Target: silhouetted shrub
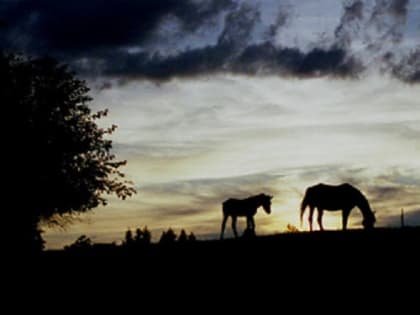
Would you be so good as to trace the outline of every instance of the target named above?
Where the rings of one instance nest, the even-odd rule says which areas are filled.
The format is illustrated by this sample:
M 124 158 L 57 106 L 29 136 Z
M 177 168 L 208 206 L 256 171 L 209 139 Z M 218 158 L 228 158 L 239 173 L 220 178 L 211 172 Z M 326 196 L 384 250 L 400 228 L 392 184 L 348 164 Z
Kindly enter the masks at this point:
M 286 232 L 289 233 L 294 233 L 299 232 L 299 229 L 295 226 L 289 223 L 288 225 L 287 223 Z

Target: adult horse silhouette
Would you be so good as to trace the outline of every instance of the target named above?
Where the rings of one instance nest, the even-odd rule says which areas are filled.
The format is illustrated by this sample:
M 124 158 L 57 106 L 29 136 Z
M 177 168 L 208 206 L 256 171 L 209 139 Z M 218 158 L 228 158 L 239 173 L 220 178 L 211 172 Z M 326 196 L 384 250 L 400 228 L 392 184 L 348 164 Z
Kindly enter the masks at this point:
M 232 219 L 232 229 L 236 238 L 238 237 L 237 233 L 236 226 L 237 217 L 244 216 L 247 218 L 247 226 L 246 231 L 250 232 L 254 232 L 255 228 L 254 216 L 256 213 L 258 208 L 262 206 L 266 213 L 269 214 L 271 213 L 271 202 L 272 196 L 266 195 L 262 193 L 245 199 L 229 199 L 223 202 L 223 218 L 220 239 L 223 239 L 226 222 L 230 215 Z
M 347 227 L 348 217 L 352 209 L 356 206 L 359 208 L 363 216 L 363 220 L 362 223 L 365 229 L 373 228 L 376 220 L 374 213 L 371 209 L 366 198 L 358 189 L 347 183 L 336 186 L 326 185 L 321 183 L 307 188 L 306 192 L 301 204 L 300 217 L 301 224 L 306 207 L 309 206 L 309 215 L 308 219 L 311 232 L 313 230 L 312 221 L 314 209 L 317 208 L 318 212 L 317 220 L 320 230 L 323 230 L 322 219 L 324 209 L 333 211 L 342 210 L 342 227 L 345 231 Z

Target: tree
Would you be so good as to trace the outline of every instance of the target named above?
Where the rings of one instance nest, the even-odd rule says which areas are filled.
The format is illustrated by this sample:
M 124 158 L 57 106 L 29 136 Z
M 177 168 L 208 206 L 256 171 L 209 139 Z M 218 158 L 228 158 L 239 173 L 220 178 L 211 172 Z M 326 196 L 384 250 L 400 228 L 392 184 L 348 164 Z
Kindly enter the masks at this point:
M 118 197 L 124 199 L 134 193 L 133 183 L 123 179 L 124 174 L 119 170 L 127 161 L 117 161 L 115 155 L 111 153 L 112 143 L 107 137 L 116 129 L 115 125 L 104 129 L 97 126 L 97 120 L 107 115 L 108 111 L 92 112 L 88 105 L 92 98 L 88 95 L 89 89 L 85 81 L 77 79 L 67 66 L 60 64 L 52 58 L 29 58 L 13 55 L 7 55 L 0 52 L 0 93 L 2 109 L 8 113 L 7 119 L 12 125 L 10 146 L 8 148 L 9 158 L 8 165 L 14 173 L 11 179 L 10 197 L 15 197 L 15 207 L 12 211 L 12 218 L 19 226 L 24 236 L 20 241 L 20 247 L 27 249 L 39 249 L 42 240 L 40 226 L 45 223 L 52 224 L 63 224 L 70 221 L 78 214 L 107 203 L 104 194 L 114 194 Z
M 136 245 L 145 246 L 150 244 L 151 240 L 151 233 L 148 229 L 146 225 L 143 229 L 137 228 L 136 231 L 135 238 L 134 238 Z
M 143 242 L 145 245 L 149 245 L 151 242 L 151 237 L 152 237 L 151 233 L 148 229 L 147 226 L 145 226 L 142 231 L 142 238 Z
M 186 232 L 184 229 L 182 229 L 178 238 L 178 242 L 183 243 L 185 243 L 188 239 Z
M 167 245 L 175 243 L 177 236 L 175 232 L 170 228 L 166 231 L 163 231 L 161 237 L 159 241 L 159 244 Z
M 133 235 L 131 229 L 128 229 L 125 234 L 125 240 L 123 242 L 124 245 L 127 246 L 132 246 L 134 242 Z
M 196 241 L 196 237 L 193 232 L 191 232 L 188 237 L 188 241 L 191 242 L 192 242 Z

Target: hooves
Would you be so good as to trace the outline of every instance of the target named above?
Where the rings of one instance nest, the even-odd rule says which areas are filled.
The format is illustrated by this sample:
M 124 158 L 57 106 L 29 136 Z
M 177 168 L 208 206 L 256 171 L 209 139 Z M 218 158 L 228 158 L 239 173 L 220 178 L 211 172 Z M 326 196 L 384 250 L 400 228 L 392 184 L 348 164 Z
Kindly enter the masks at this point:
M 250 228 L 248 228 L 244 230 L 243 234 L 239 237 L 236 235 L 233 237 L 236 239 L 248 239 L 255 238 L 256 236 L 255 230 Z M 220 240 L 223 240 L 224 238 L 224 236 L 222 234 L 220 237 Z
M 242 238 L 245 239 L 255 238 L 256 236 L 255 230 L 250 228 L 246 228 L 248 229 L 245 229 L 242 235 Z

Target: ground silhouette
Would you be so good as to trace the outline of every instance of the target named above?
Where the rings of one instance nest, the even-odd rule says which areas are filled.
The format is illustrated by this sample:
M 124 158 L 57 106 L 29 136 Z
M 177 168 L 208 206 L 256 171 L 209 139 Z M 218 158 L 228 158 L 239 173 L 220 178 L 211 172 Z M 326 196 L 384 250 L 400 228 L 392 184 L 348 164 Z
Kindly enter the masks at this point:
M 146 247 L 129 246 L 110 244 L 101 244 L 69 250 L 53 250 L 42 252 L 35 262 L 41 262 L 44 268 L 59 266 L 76 260 L 75 266 L 88 258 L 92 267 L 121 272 L 120 267 L 124 272 L 142 275 L 176 275 L 180 272 L 200 278 L 208 273 L 227 276 L 232 272 L 243 271 L 250 275 L 256 275 L 262 272 L 284 276 L 293 276 L 283 272 L 294 269 L 294 276 L 310 274 L 327 269 L 331 276 L 345 278 L 351 272 L 364 273 L 368 277 L 383 275 L 376 270 L 390 265 L 394 268 L 404 264 L 405 268 L 418 265 L 417 250 L 420 238 L 420 227 L 399 229 L 381 228 L 369 230 L 326 231 L 286 233 L 245 238 L 205 241 L 152 243 Z M 385 275 L 395 270 L 386 270 Z

